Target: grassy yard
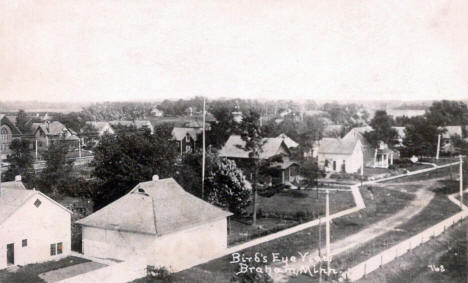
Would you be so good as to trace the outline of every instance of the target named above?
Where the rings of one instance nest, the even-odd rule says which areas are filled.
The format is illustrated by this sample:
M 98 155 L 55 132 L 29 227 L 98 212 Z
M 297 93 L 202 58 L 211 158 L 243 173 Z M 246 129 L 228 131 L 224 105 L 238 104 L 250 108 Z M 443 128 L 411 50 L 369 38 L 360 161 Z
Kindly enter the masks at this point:
M 72 256 L 70 256 L 56 261 L 50 261 L 42 263 L 32 264 L 27 265 L 19 267 L 18 271 L 11 272 L 4 270 L 0 270 L 0 282 L 17 283 L 31 283 L 46 282 L 38 277 L 39 274 L 54 270 L 60 269 L 65 267 L 87 262 L 90 260 Z
M 419 214 L 412 218 L 407 222 L 384 234 L 376 238 L 353 250 L 351 250 L 334 258 L 332 265 L 333 268 L 342 272 L 351 267 L 400 242 L 438 223 L 461 210 L 447 198 L 447 195 L 454 192 L 454 182 L 446 181 L 441 181 L 442 187 L 436 189 L 432 189 L 436 194 L 429 204 Z
M 451 175 L 453 180 L 457 177 L 459 165 L 455 165 L 443 168 L 442 168 L 427 172 L 415 175 L 403 177 L 393 180 L 385 181 L 388 182 L 403 183 L 417 181 L 421 181 L 429 179 L 440 178 L 442 177 L 451 179 L 450 178 Z
M 440 236 L 427 242 L 423 245 L 416 248 L 410 253 L 408 253 L 385 265 L 377 272 L 373 272 L 364 278 L 358 281 L 363 283 L 380 282 L 394 283 L 407 282 L 426 282 L 430 283 L 441 282 L 467 282 L 468 278 L 468 269 L 466 268 L 467 260 L 467 248 L 466 231 L 468 231 L 468 222 L 464 221 L 456 225 Z M 432 270 L 429 266 L 441 267 L 439 266 L 444 265 L 444 271 L 438 272 Z
M 341 239 L 393 214 L 404 207 L 407 203 L 413 199 L 413 195 L 392 190 L 380 189 L 372 193 L 368 189 L 363 189 L 362 194 L 367 207 L 368 208 L 333 221 L 331 225 L 331 229 L 332 233 L 331 238 L 332 242 Z M 313 227 L 281 238 L 252 247 L 242 251 L 240 253 L 245 255 L 254 257 L 256 252 L 263 255 L 268 255 L 271 260 L 271 253 L 278 253 L 282 256 L 298 256 L 298 252 L 305 252 L 317 248 L 319 228 Z M 175 282 L 229 282 L 232 277 L 238 269 L 238 264 L 229 263 L 232 259 L 232 254 L 209 262 L 175 274 Z M 143 279 L 133 282 L 147 282 Z M 320 229 L 324 234 L 324 227 Z M 333 198 L 333 194 L 331 194 L 331 201 Z M 156 282 L 164 282 L 162 281 L 153 281 Z
M 270 197 L 266 197 L 258 196 L 257 217 L 258 227 L 254 228 L 251 225 L 251 218 L 239 219 L 233 219 L 230 224 L 229 245 L 231 245 L 269 234 L 318 218 L 325 213 L 325 194 L 323 190 L 318 193 L 314 190 L 288 190 L 276 194 Z M 351 191 L 330 191 L 330 213 L 335 213 L 350 208 L 354 207 L 355 204 Z M 248 211 L 253 209 L 249 206 Z

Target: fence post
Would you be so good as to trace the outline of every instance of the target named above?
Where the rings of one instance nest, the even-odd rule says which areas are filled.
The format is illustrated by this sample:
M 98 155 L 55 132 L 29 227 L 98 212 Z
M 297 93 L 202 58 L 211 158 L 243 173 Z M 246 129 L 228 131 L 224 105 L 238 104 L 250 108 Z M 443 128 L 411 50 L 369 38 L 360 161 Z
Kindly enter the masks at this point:
M 364 263 L 364 268 L 363 277 L 367 277 L 366 276 L 367 262 Z
M 381 255 L 381 260 L 380 265 L 381 269 L 383 265 L 383 255 Z

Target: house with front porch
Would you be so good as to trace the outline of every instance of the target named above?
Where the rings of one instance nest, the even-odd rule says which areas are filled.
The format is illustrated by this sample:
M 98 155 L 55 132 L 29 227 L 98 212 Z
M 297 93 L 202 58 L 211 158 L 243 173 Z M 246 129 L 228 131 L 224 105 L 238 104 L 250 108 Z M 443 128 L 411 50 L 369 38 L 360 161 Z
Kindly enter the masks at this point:
M 272 183 L 276 183 L 285 184 L 290 183 L 297 178 L 298 165 L 295 161 L 291 160 L 291 153 L 284 140 L 279 137 L 274 138 L 264 138 L 263 141 L 262 151 L 259 157 L 262 160 L 267 161 L 271 161 L 269 165 L 270 169 L 272 169 L 269 177 Z M 249 156 L 249 152 L 243 149 L 245 143 L 239 135 L 231 135 L 223 147 L 219 152 L 219 156 L 235 160 L 237 165 L 247 171 L 247 164 L 251 161 L 251 157 Z M 251 174 L 245 174 L 249 176 L 251 180 Z
M 35 141 L 33 144 L 33 148 L 43 149 L 47 149 L 50 143 L 60 140 L 67 142 L 71 146 L 78 147 L 80 140 L 76 132 L 68 128 L 60 122 L 56 121 L 51 122 L 47 121 L 44 123 L 32 123 L 32 130 Z

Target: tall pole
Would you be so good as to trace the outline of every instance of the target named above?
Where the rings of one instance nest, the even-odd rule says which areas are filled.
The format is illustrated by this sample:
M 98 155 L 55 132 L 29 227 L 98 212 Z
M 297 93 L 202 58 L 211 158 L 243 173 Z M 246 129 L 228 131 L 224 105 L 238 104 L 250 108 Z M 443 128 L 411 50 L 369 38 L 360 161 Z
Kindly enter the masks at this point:
M 460 158 L 459 170 L 460 180 L 459 182 L 460 186 L 460 199 L 462 209 L 463 207 L 463 167 L 463 159 L 461 154 L 460 153 L 459 160 Z
M 439 133 L 438 138 L 437 148 L 436 155 L 436 160 L 440 159 L 439 158 L 440 146 L 441 136 Z
M 79 156 L 80 160 L 82 156 L 81 147 L 81 138 L 79 138 Z
M 35 142 L 35 158 L 37 162 L 38 159 L 38 142 L 36 137 Z
M 203 140 L 202 144 L 203 148 L 202 153 L 202 190 L 201 194 L 203 200 L 204 197 L 204 188 L 205 170 L 205 113 L 206 115 L 205 106 L 205 98 L 203 98 L 203 125 L 202 140 Z
M 331 274 L 330 273 L 330 257 L 331 259 L 330 252 L 330 228 L 329 209 L 329 191 L 327 188 L 326 193 L 326 243 L 327 263 L 327 275 Z
M 2 182 L 1 178 L 3 165 L 2 154 L 3 140 L 3 136 L 0 135 L 0 197 L 1 195 L 2 189 L 1 182 Z M 0 129 L 1 127 L 1 119 L 0 121 Z

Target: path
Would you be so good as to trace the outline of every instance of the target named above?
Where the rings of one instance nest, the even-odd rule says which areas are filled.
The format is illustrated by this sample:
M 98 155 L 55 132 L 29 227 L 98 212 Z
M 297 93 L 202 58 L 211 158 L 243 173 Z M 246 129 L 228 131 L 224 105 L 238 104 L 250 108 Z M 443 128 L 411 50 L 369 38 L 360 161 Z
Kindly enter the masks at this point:
M 376 223 L 371 226 L 360 231 L 341 240 L 331 243 L 331 254 L 332 258 L 337 255 L 344 252 L 349 249 L 354 248 L 367 242 L 393 229 L 406 222 L 420 212 L 427 206 L 434 196 L 434 193 L 425 188 L 421 188 L 415 192 L 415 198 L 404 208 L 395 214 Z M 275 282 L 287 282 L 288 274 L 284 273 L 272 273 L 272 277 Z M 318 251 L 313 249 L 312 251 L 308 251 L 311 256 L 317 260 L 309 264 L 312 266 L 319 262 Z M 290 264 L 287 266 L 299 271 L 304 264 L 301 260 L 294 264 Z M 437 182 L 431 181 L 429 186 L 434 186 Z

